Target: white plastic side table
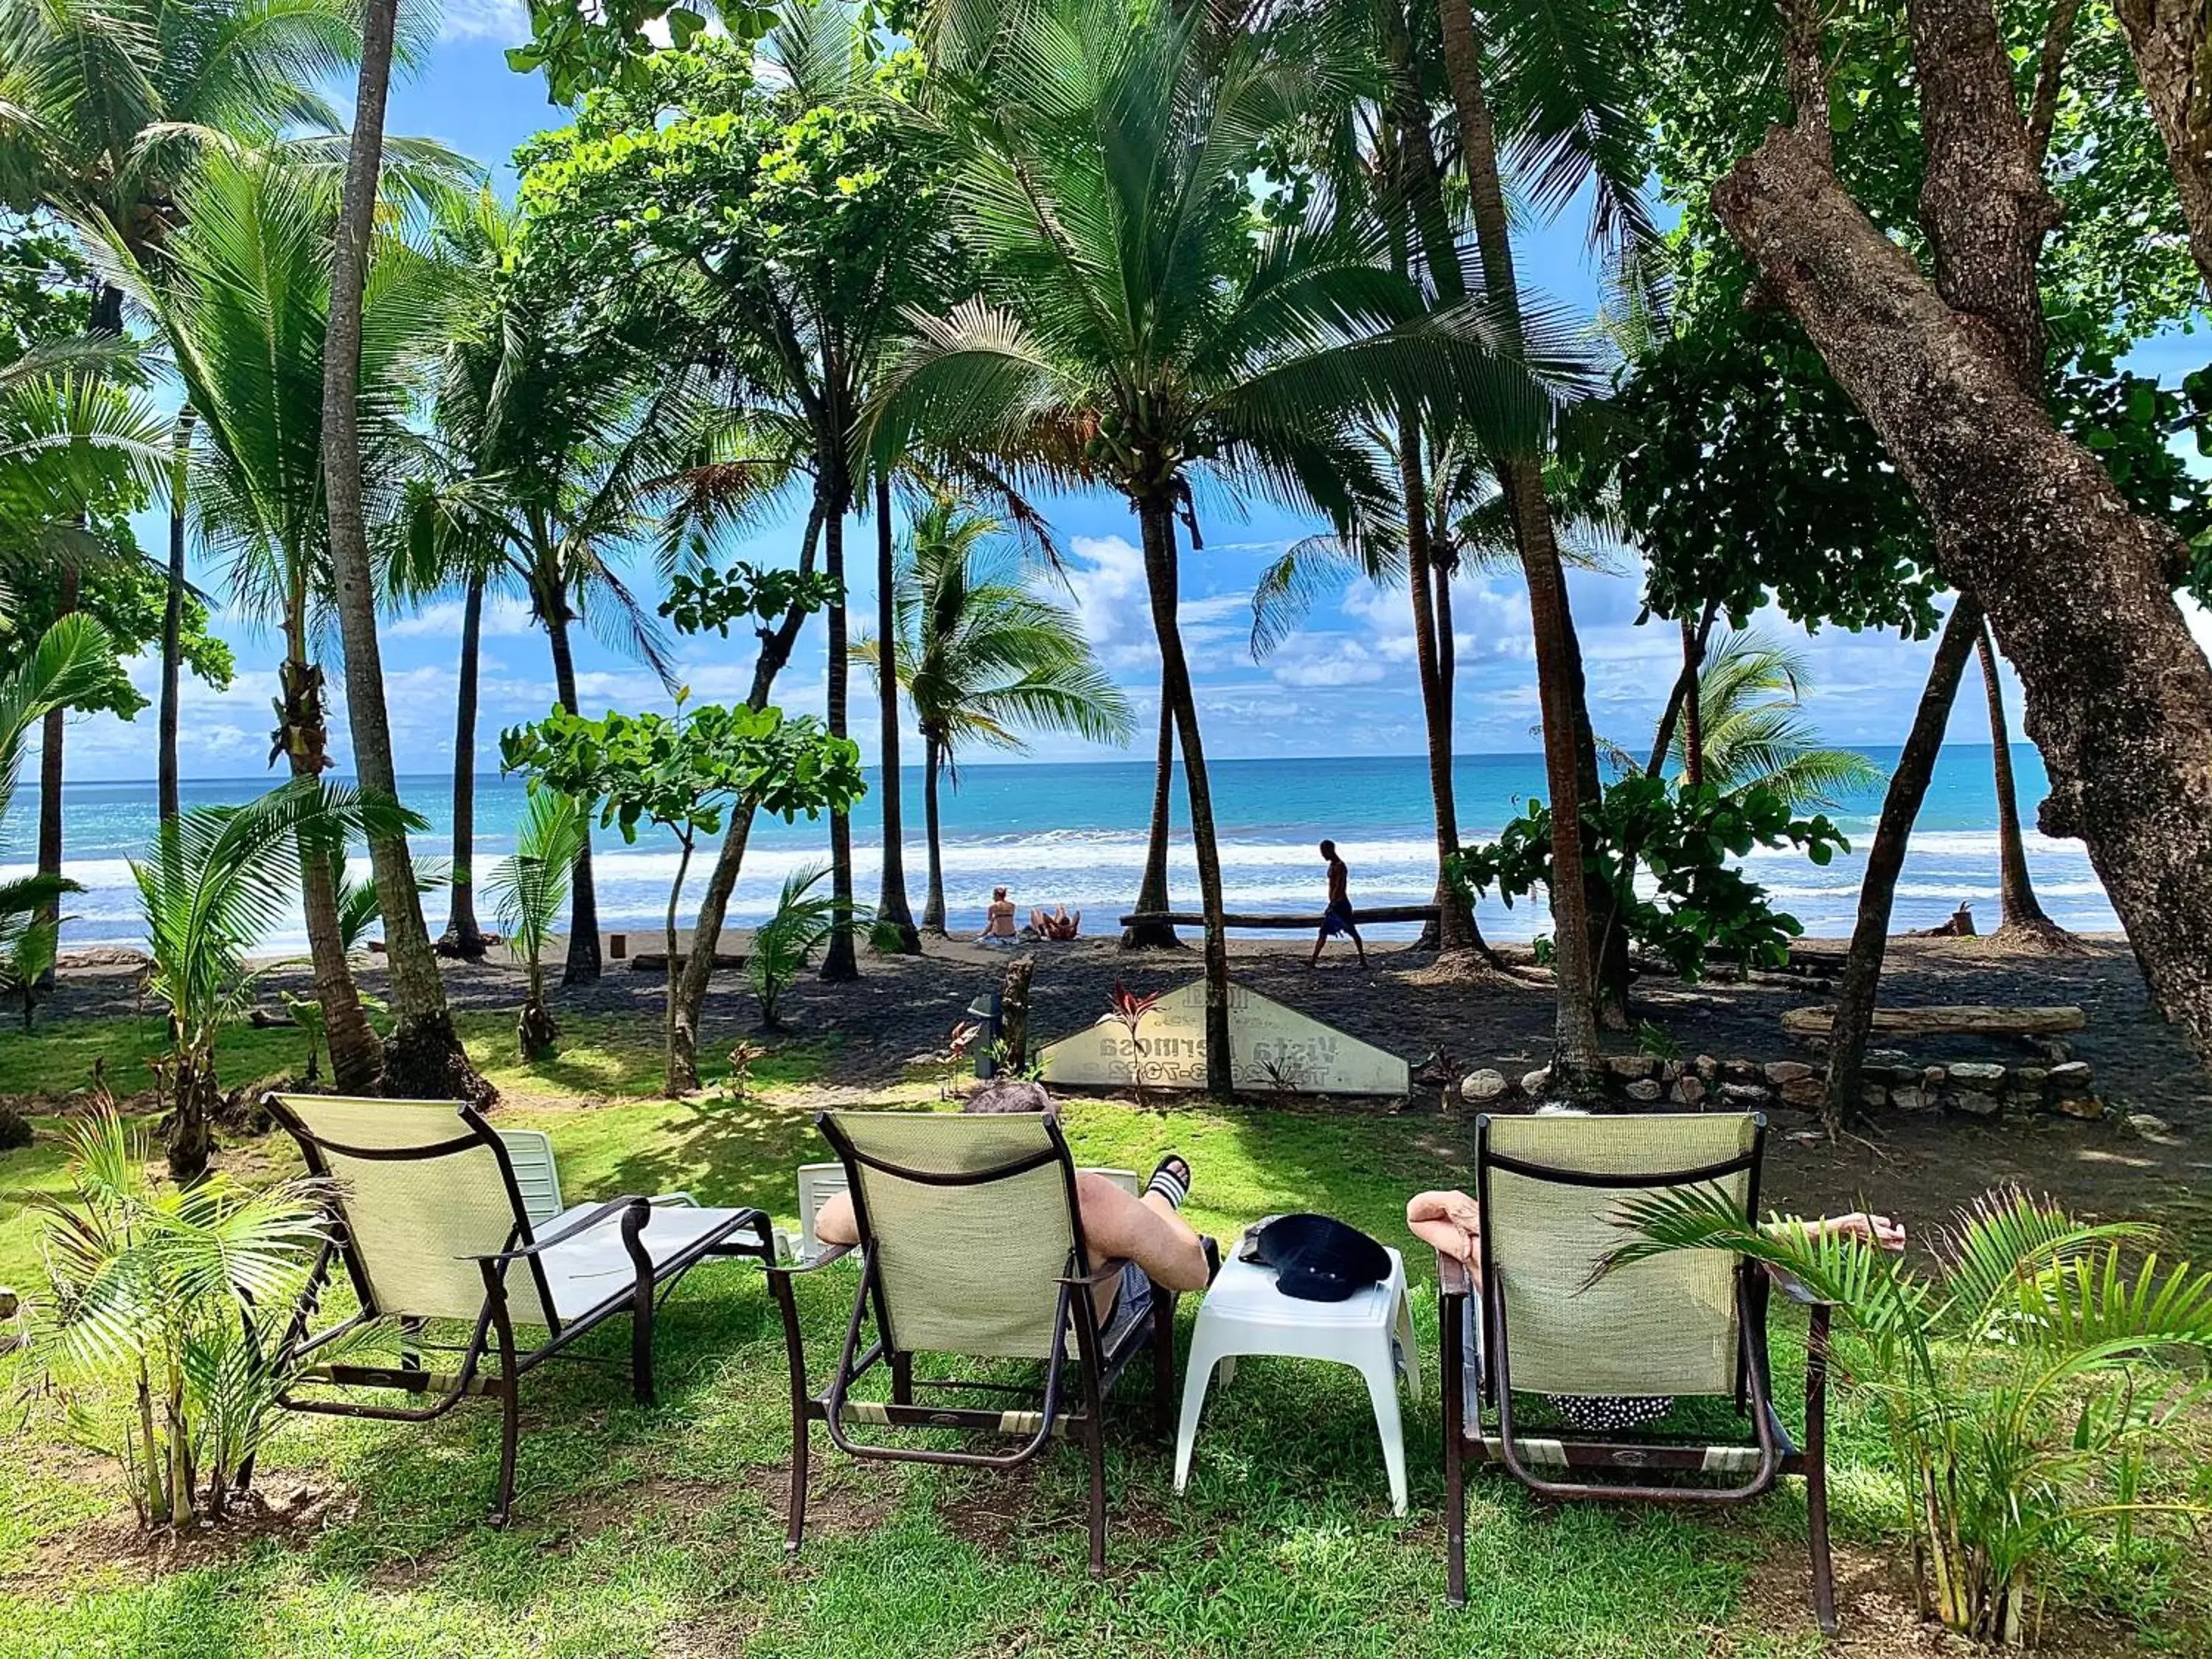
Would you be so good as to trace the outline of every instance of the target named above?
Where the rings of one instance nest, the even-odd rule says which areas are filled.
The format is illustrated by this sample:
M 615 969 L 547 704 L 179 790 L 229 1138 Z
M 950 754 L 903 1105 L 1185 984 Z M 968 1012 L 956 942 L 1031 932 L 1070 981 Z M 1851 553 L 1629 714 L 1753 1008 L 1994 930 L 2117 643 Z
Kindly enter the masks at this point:
M 1263 1355 L 1326 1360 L 1354 1367 L 1366 1381 L 1376 1417 L 1395 1515 L 1407 1514 L 1407 1495 L 1401 1420 L 1395 1382 L 1401 1371 L 1413 1402 L 1419 1403 L 1419 1366 L 1401 1255 L 1389 1249 L 1389 1277 L 1340 1303 L 1315 1302 L 1284 1296 L 1278 1289 L 1273 1268 L 1240 1261 L 1232 1249 L 1200 1304 L 1187 1364 L 1176 1455 L 1175 1488 L 1180 1493 L 1186 1486 L 1200 1418 L 1211 1376 L 1218 1364 L 1224 1389 L 1232 1382 L 1238 1355 Z

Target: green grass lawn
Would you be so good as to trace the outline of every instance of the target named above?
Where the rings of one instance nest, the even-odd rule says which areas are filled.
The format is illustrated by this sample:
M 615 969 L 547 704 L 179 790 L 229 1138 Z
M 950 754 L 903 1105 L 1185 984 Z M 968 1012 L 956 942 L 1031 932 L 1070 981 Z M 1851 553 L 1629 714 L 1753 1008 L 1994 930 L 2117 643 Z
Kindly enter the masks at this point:
M 1169 1146 L 1194 1162 L 1193 1221 L 1223 1238 L 1271 1210 L 1326 1209 L 1409 1252 L 1426 1385 L 1406 1415 L 1413 1513 L 1393 1518 L 1363 1384 L 1340 1368 L 1254 1360 L 1209 1405 L 1188 1492 L 1171 1492 L 1170 1449 L 1148 1439 L 1139 1388 L 1110 1413 L 1109 1578 L 1086 1575 L 1080 1457 L 1066 1450 L 1015 1475 L 850 1463 L 816 1436 L 810 1540 L 795 1567 L 782 1560 L 788 1392 L 774 1306 L 749 1264 L 710 1264 L 688 1279 L 663 1316 L 656 1408 L 630 1403 L 619 1327 L 586 1345 L 616 1364 L 550 1365 L 526 1384 L 516 1523 L 497 1533 L 479 1523 L 493 1486 L 496 1411 L 477 1401 L 428 1426 L 291 1419 L 264 1462 L 266 1491 L 307 1497 L 318 1523 L 192 1547 L 156 1569 L 135 1547 L 121 1495 L 100 1461 L 64 1448 L 50 1407 L 32 1400 L 0 1423 L 0 1656 L 758 1656 L 1270 1655 L 1786 1656 L 1820 1651 L 1803 1598 L 1803 1501 L 1794 1489 L 1728 1517 L 1534 1504 L 1502 1476 L 1474 1477 L 1468 1608 L 1445 1607 L 1433 1273 L 1401 1226 L 1408 1192 L 1461 1179 L 1470 1152 L 1463 1132 L 1432 1119 L 1272 1112 L 1152 1111 L 1079 1102 L 1066 1117 L 1079 1158 L 1144 1170 Z M 765 1098 L 744 1103 L 653 1100 L 655 1032 L 634 1022 L 573 1022 L 574 1048 L 544 1068 L 513 1065 L 503 1019 L 471 1020 L 471 1048 L 511 1096 L 501 1119 L 550 1131 L 570 1199 L 684 1187 L 708 1203 L 757 1204 L 793 1224 L 792 1167 L 823 1155 L 807 1097 L 820 1051 L 786 1051 L 757 1070 Z M 2100 1561 L 2081 1594 L 2143 1619 L 2129 1638 L 2180 1648 L 2205 1640 L 2208 1597 L 2172 1549 L 2144 1548 L 2127 1565 Z M 118 1020 L 0 1040 L 0 1093 L 65 1091 L 103 1052 L 115 1077 L 159 1037 L 149 1023 Z M 1900 1510 L 1875 1437 L 1845 1409 L 1832 1451 L 1838 1530 L 1863 1560 L 1901 1548 Z M 803 1308 L 817 1374 L 834 1356 L 854 1279 L 836 1267 L 803 1283 Z M 0 1279 L 37 1282 L 32 1224 L 16 1203 L 0 1203 Z M 58 1185 L 61 1162 L 52 1139 L 0 1158 L 0 1189 Z M 289 1065 L 296 1034 L 255 1032 L 226 1052 L 234 1076 Z M 1785 1320 L 1778 1334 L 1778 1389 L 1800 1386 L 1801 1337 Z M 893 1097 L 927 1102 L 935 1090 L 921 1083 Z

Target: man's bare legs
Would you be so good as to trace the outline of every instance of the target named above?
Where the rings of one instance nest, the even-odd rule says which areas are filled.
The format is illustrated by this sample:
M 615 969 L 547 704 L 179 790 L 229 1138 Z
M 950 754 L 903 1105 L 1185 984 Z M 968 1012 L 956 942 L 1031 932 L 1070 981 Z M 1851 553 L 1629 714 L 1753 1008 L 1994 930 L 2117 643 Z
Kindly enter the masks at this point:
M 1076 1177 L 1079 1208 L 1094 1269 L 1109 1261 L 1133 1261 L 1159 1285 L 1175 1292 L 1202 1291 L 1209 1279 L 1204 1244 L 1166 1194 L 1151 1189 L 1137 1197 L 1103 1175 L 1085 1171 Z M 826 1245 L 854 1245 L 860 1242 L 850 1195 L 840 1193 L 825 1202 L 816 1218 L 816 1236 Z M 1111 1279 L 1094 1290 L 1094 1303 L 1102 1322 L 1112 1312 L 1119 1284 Z

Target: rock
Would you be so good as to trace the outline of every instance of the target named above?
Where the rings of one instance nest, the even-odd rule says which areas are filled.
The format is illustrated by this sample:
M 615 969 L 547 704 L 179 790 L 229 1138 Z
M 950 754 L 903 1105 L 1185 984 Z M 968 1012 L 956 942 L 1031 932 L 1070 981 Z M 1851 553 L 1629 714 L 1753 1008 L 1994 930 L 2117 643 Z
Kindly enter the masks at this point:
M 2033 1066 L 2021 1066 L 2010 1068 L 2009 1082 L 2014 1089 L 2026 1092 L 2039 1091 L 2050 1076 L 2049 1068 Z
M 1727 1080 L 1741 1083 L 1759 1083 L 1762 1079 L 1761 1067 L 1755 1062 L 1746 1059 L 1729 1059 L 1721 1062 L 1720 1071 Z
M 1631 1099 L 1644 1103 L 1656 1103 L 1662 1097 L 1662 1085 L 1655 1079 L 1636 1079 L 1626 1085 L 1626 1092 Z
M 1710 1054 L 1699 1054 L 1693 1061 L 1695 1074 L 1702 1081 L 1709 1085 L 1715 1080 L 1718 1071 L 1718 1061 Z
M 1767 1062 L 1762 1069 L 1765 1080 L 1770 1085 L 1779 1087 L 1813 1077 L 1814 1068 L 1808 1064 L 1792 1060 Z
M 21 1303 L 19 1295 L 13 1288 L 0 1285 L 0 1321 L 10 1320 L 15 1317 L 20 1310 Z
M 1733 1082 L 1722 1083 L 1717 1092 L 1723 1104 L 1738 1110 L 1754 1110 L 1762 1109 L 1771 1103 L 1771 1092 L 1762 1083 Z
M 1972 1090 L 1960 1090 L 1953 1095 L 1951 1102 L 1954 1109 L 1966 1115 L 1980 1117 L 1994 1117 L 2002 1111 L 2002 1103 L 1996 1095 Z M 1954 1074 L 1958 1068 L 1954 1066 Z
M 1532 1097 L 1540 1098 L 1549 1088 L 1553 1075 L 1551 1067 L 1544 1066 L 1524 1074 L 1521 1079 L 1521 1088 Z
M 1865 1061 L 1887 1065 L 1902 1065 L 1907 1062 L 1908 1057 L 1905 1051 L 1891 1048 L 1869 1048 L 1863 1057 Z
M 1881 1083 L 1864 1083 L 1862 1086 L 1862 1103 L 1868 1110 L 1881 1110 L 1888 1105 L 1892 1091 Z
M 2002 1084 L 2007 1074 L 2007 1068 L 1999 1063 L 1962 1061 L 1952 1063 L 1948 1068 L 1950 1082 L 1957 1088 L 1971 1091 L 1993 1091 Z
M 1783 1104 L 1802 1109 L 1817 1109 L 1826 1092 L 1824 1079 L 1808 1075 L 1788 1079 L 1780 1083 L 1779 1094 Z
M 1892 1086 L 1918 1082 L 1920 1074 L 1917 1068 L 1881 1064 L 1862 1065 L 1861 1071 L 1861 1082 Z
M 2069 1060 L 2051 1066 L 2047 1074 L 2049 1083 L 2054 1090 L 2071 1093 L 2087 1091 L 2092 1084 L 2092 1068 L 2087 1062 Z
M 2124 1121 L 2126 1127 L 2135 1133 L 2148 1137 L 2166 1135 L 2172 1133 L 2172 1127 L 2168 1121 L 2153 1114 L 2143 1112 L 2136 1112 L 2129 1115 Z
M 1640 1054 L 1615 1054 L 1607 1057 L 1607 1067 L 1613 1076 L 1622 1080 L 1638 1080 L 1656 1077 L 1662 1062 L 1656 1056 Z
M 1920 1075 L 1922 1086 L 1929 1091 L 1941 1091 L 1948 1082 L 1948 1071 L 1943 1066 L 1931 1065 L 1922 1069 Z
M 2069 1117 L 2087 1121 L 2100 1119 L 2105 1114 L 2105 1105 L 2102 1100 L 2093 1095 L 2080 1096 L 2063 1096 L 2053 1101 L 2053 1109 Z
M 1917 1086 L 1901 1085 L 1890 1090 L 1889 1101 L 1892 1107 L 1903 1112 L 1921 1112 L 1933 1109 L 1936 1103 L 1932 1092 Z
M 1662 1081 L 1670 1085 L 1680 1080 L 1688 1069 L 1686 1062 L 1680 1059 L 1668 1059 L 1663 1062 L 1660 1074 Z
M 1492 1068 L 1480 1068 L 1468 1074 L 1461 1085 L 1462 1098 L 1468 1102 L 1485 1103 L 1497 1099 L 1509 1092 L 1514 1085 L 1503 1073 Z
M 1707 1086 L 1705 1081 L 1692 1073 L 1679 1079 L 1669 1091 L 1669 1097 L 1674 1102 L 1691 1108 L 1701 1108 L 1706 1097 Z

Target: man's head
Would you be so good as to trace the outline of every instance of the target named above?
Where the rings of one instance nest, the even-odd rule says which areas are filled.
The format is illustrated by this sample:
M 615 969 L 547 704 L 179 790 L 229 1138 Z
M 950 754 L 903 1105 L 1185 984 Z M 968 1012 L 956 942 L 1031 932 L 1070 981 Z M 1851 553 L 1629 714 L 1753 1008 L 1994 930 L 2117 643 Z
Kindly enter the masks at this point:
M 1041 1083 L 1030 1079 L 1008 1079 L 992 1080 L 967 1098 L 961 1109 L 965 1115 L 1007 1115 L 1051 1112 L 1055 1104 Z
M 1322 840 L 1319 844 L 1319 852 L 1325 860 L 1334 862 L 1337 856 L 1337 848 L 1333 840 Z

